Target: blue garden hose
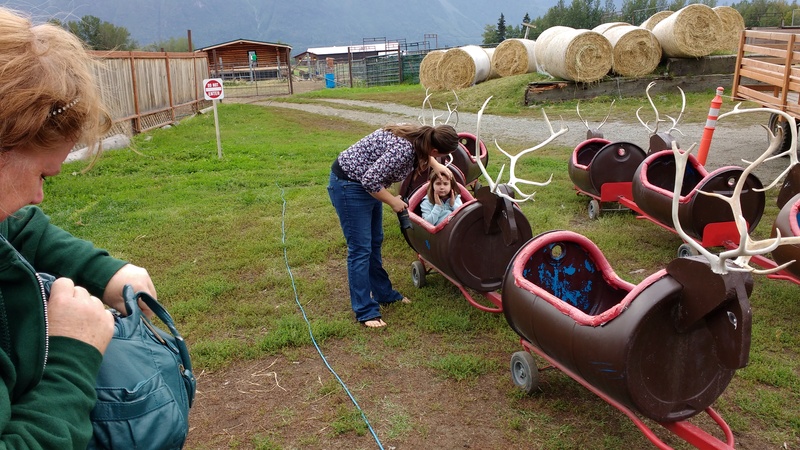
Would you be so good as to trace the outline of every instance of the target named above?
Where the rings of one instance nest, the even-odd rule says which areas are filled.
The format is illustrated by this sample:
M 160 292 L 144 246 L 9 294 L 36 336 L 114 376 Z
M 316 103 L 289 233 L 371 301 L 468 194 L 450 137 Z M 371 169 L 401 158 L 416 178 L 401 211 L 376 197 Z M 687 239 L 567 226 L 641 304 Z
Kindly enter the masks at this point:
M 342 387 L 354 405 L 358 410 L 362 418 L 377 444 L 379 449 L 383 450 L 383 447 L 376 433 L 370 424 L 366 416 L 356 400 L 343 381 L 330 365 L 318 345 L 314 337 L 310 323 L 304 309 L 300 303 L 293 275 L 289 264 L 287 252 L 286 241 L 285 221 L 286 201 L 284 197 L 284 189 L 275 183 L 281 191 L 282 209 L 282 221 L 281 225 L 283 250 L 286 267 L 291 280 L 296 302 L 300 310 L 307 325 L 309 334 L 312 342 L 325 365 Z

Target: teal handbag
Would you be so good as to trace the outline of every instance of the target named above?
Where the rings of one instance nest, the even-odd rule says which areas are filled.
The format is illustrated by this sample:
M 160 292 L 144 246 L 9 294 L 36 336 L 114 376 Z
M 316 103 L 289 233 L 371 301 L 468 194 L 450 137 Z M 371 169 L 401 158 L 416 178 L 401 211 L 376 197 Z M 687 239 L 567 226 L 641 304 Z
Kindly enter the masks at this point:
M 127 314 L 124 318 L 115 312 L 115 333 L 105 353 L 96 384 L 97 402 L 91 414 L 93 434 L 88 449 L 179 449 L 183 447 L 189 431 L 189 412 L 196 390 L 196 380 L 193 374 L 189 352 L 170 315 L 156 299 L 144 292 L 134 293 L 131 286 L 126 285 L 123 292 Z M 142 314 L 137 303 L 142 300 L 169 329 L 168 333 L 155 326 Z

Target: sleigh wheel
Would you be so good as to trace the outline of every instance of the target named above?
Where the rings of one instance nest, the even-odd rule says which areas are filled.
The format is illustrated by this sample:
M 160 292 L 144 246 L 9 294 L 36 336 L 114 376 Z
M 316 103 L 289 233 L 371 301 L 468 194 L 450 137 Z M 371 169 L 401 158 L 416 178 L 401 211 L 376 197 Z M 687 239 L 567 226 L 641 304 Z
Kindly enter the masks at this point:
M 782 133 L 782 140 L 780 145 L 774 154 L 779 154 L 784 152 L 790 148 L 791 144 L 791 132 L 789 124 L 783 117 L 777 114 L 771 114 L 768 121 L 768 128 L 774 134 L 778 135 L 779 129 Z
M 591 199 L 588 204 L 588 216 L 590 220 L 594 220 L 599 218 L 601 209 L 600 210 L 600 205 L 599 201 L 595 199 Z
M 512 354 L 510 366 L 512 379 L 515 385 L 520 388 L 528 394 L 532 394 L 538 387 L 538 371 L 535 360 L 531 354 L 525 351 L 519 351 Z
M 685 244 L 680 245 L 678 249 L 677 256 L 681 258 L 696 256 L 700 253 L 688 244 L 684 243 Z
M 426 277 L 426 271 L 424 265 L 419 261 L 413 261 L 411 269 L 411 273 L 413 285 L 417 288 L 422 288 L 427 284 Z

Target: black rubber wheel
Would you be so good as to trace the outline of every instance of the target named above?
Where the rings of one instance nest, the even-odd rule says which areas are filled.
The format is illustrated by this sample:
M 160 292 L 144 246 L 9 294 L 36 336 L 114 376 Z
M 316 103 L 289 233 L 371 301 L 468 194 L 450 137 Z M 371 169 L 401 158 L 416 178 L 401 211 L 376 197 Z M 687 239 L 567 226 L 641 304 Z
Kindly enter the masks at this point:
M 416 288 L 420 288 L 424 287 L 427 283 L 426 278 L 426 271 L 422 262 L 418 261 L 414 261 L 412 264 L 412 280 L 413 284 Z
M 510 366 L 512 379 L 515 385 L 528 394 L 532 394 L 538 387 L 539 378 L 538 369 L 532 355 L 525 351 L 519 351 L 512 354 Z
M 677 252 L 677 256 L 680 258 L 695 256 L 699 255 L 699 252 L 688 244 L 685 243 L 680 245 Z
M 781 129 L 783 133 L 781 144 L 777 150 L 775 150 L 774 154 L 779 154 L 784 152 L 790 148 L 791 144 L 791 134 L 789 124 L 782 116 L 775 114 L 771 114 L 769 118 L 768 125 L 769 130 L 776 135 Z
M 588 216 L 590 220 L 594 220 L 600 218 L 601 210 L 599 201 L 595 199 L 591 199 L 588 204 Z

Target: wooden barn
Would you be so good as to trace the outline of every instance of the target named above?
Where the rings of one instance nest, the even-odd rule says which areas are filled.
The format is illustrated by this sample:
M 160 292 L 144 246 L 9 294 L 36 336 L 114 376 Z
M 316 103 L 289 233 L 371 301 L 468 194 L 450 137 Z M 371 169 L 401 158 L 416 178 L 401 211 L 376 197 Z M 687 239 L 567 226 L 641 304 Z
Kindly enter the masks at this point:
M 196 51 L 208 53 L 209 67 L 211 75 L 216 78 L 222 78 L 226 80 L 247 80 L 252 81 L 274 79 L 286 79 L 291 72 L 291 46 L 282 44 L 242 39 L 239 39 L 202 48 Z

